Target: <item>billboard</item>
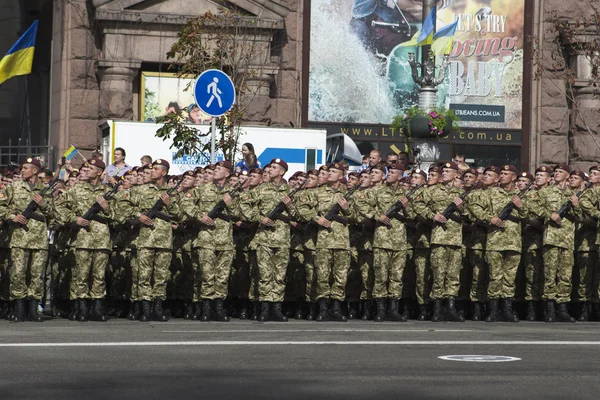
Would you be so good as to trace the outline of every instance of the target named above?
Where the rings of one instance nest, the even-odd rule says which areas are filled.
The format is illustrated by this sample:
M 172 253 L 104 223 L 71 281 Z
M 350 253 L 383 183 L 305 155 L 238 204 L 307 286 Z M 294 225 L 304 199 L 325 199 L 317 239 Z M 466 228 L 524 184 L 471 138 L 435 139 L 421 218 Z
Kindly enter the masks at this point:
M 407 54 L 414 53 L 419 61 L 422 48 L 398 46 L 410 39 L 421 26 L 422 16 L 422 1 L 404 0 L 312 0 L 310 24 L 310 57 L 308 87 L 308 119 L 309 123 L 390 124 L 393 118 L 418 102 L 418 86 L 414 84 Z M 522 129 L 524 20 L 525 0 L 442 0 L 437 3 L 436 28 L 440 28 L 458 20 L 454 43 L 444 80 L 438 87 L 438 105 L 454 109 L 464 128 Z M 436 57 L 437 65 L 441 65 L 442 57 Z

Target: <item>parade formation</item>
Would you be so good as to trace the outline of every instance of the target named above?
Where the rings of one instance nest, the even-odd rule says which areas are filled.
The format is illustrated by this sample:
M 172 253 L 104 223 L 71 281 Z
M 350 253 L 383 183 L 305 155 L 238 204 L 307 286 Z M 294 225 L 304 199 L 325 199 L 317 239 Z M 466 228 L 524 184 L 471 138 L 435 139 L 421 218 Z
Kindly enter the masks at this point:
M 124 318 L 134 321 L 166 321 L 170 318 L 227 322 L 231 318 L 285 322 L 290 318 L 323 321 L 363 320 L 368 321 L 455 321 L 519 322 L 521 316 L 528 321 L 565 322 L 600 320 L 598 259 L 600 203 L 600 166 L 591 167 L 588 174 L 565 165 L 539 166 L 533 173 L 518 171 L 514 165 L 488 166 L 482 171 L 454 161 L 435 163 L 426 171 L 395 160 L 382 163 L 379 151 L 373 150 L 370 165 L 349 173 L 344 163 L 333 163 L 305 173 L 296 171 L 286 182 L 287 163 L 278 157 L 263 167 L 236 172 L 232 163 L 225 161 L 170 177 L 168 162 L 160 159 L 122 171 L 96 157 L 84 162 L 79 170 L 53 177 L 36 158 L 26 158 L 17 172 L 3 177 L 0 193 L 0 300 L 2 317 L 13 322 L 42 321 L 50 316 L 80 322 Z M 50 303 L 50 308 L 43 315 L 38 308 Z

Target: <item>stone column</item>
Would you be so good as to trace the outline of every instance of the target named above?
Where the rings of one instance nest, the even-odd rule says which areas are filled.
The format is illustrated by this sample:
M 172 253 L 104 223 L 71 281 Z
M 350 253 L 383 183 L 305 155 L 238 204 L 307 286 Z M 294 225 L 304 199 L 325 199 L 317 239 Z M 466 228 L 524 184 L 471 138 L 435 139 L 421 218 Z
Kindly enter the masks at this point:
M 98 74 L 100 77 L 99 119 L 110 119 L 133 120 L 133 80 L 138 76 L 141 65 L 141 61 L 137 60 L 117 61 L 102 60 L 98 62 Z

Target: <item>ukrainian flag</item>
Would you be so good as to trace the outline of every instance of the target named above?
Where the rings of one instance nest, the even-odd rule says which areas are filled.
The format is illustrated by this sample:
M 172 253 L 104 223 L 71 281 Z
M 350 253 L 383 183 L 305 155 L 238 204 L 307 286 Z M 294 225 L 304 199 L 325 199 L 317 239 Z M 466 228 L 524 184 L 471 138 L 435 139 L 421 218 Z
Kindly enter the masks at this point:
M 31 26 L 19 39 L 8 52 L 0 61 L 0 85 L 9 79 L 16 76 L 31 74 L 38 25 L 38 21 L 35 21 Z
M 445 26 L 435 33 L 433 39 L 433 43 L 431 49 L 435 55 L 443 55 L 451 53 L 455 34 L 457 28 L 458 20 L 453 23 Z
M 417 31 L 413 37 L 409 41 L 399 44 L 403 47 L 410 46 L 419 46 L 428 45 L 432 43 L 435 26 L 435 16 L 436 10 L 435 5 L 428 16 L 423 23 L 421 29 Z

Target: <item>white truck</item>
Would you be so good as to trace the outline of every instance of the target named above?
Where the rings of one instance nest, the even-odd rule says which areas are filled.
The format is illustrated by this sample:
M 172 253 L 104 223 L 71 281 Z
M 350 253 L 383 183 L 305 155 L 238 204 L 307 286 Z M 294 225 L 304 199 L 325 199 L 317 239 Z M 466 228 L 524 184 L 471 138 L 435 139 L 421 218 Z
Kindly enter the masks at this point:
M 241 151 L 242 144 L 248 142 L 253 144 L 256 153 L 260 164 L 264 166 L 274 158 L 280 158 L 286 161 L 289 166 L 287 177 L 297 171 L 305 171 L 316 168 L 325 163 L 327 134 L 324 129 L 275 128 L 260 126 L 242 126 L 239 131 L 238 147 Z M 202 160 L 192 156 L 174 157 L 179 149 L 171 148 L 173 142 L 156 137 L 156 132 L 161 126 L 160 124 L 140 122 L 107 120 L 99 126 L 102 133 L 102 143 L 101 150 L 106 161 L 113 162 L 114 149 L 118 147 L 124 148 L 127 154 L 126 161 L 133 166 L 139 164 L 139 159 L 144 155 L 149 155 L 154 159 L 162 158 L 170 162 L 172 174 L 178 174 L 207 164 L 206 160 Z M 208 132 L 211 126 L 203 125 L 193 125 L 202 132 Z M 223 154 L 216 154 L 216 160 L 223 159 Z M 242 157 L 240 152 L 234 161 L 239 161 Z M 203 139 L 210 141 L 210 134 Z

